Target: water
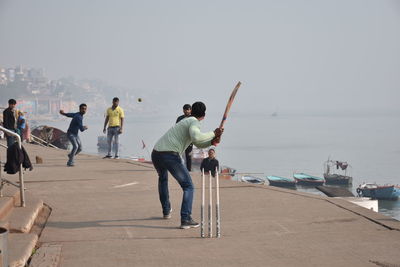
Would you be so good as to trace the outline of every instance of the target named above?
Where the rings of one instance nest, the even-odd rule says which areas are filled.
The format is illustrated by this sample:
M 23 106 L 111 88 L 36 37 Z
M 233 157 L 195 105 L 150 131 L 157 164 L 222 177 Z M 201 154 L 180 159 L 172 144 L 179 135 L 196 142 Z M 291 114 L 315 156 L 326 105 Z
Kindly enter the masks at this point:
M 345 116 L 280 115 L 273 117 L 268 114 L 251 114 L 246 115 L 232 114 L 226 124 L 225 131 L 222 142 L 217 148 L 217 157 L 222 165 L 226 165 L 235 168 L 238 172 L 253 173 L 291 177 L 296 172 L 303 172 L 317 176 L 323 176 L 323 163 L 329 158 L 347 162 L 352 166 L 349 175 L 353 177 L 353 188 L 364 182 L 376 182 L 380 184 L 397 184 L 399 180 L 398 171 L 400 164 L 400 143 L 398 139 L 400 135 L 400 118 L 395 116 L 363 116 L 359 115 Z M 132 114 L 126 121 L 124 132 L 119 138 L 122 145 L 121 157 L 142 156 L 148 158 L 154 144 L 163 133 L 173 125 L 178 114 L 157 116 L 145 116 Z M 89 131 L 80 134 L 84 147 L 84 151 L 88 153 L 97 153 L 97 136 L 102 135 L 103 120 L 85 119 L 85 124 L 89 125 Z M 400 201 L 379 201 L 379 211 L 400 220 Z M 203 122 L 202 131 L 213 130 L 219 123 L 221 117 L 210 115 Z M 51 124 L 65 130 L 68 126 L 68 119 Z M 142 139 L 148 148 L 142 150 Z M 318 194 L 318 191 L 311 189 L 306 191 Z

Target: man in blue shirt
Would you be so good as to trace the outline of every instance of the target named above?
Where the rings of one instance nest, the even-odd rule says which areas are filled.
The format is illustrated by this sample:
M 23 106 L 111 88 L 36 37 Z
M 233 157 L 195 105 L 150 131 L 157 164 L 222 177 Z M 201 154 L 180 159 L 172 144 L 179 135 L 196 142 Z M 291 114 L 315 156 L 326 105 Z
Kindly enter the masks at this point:
M 60 110 L 60 114 L 65 116 L 68 117 L 72 118 L 71 122 L 67 131 L 67 135 L 73 147 L 71 151 L 68 155 L 69 159 L 66 165 L 71 167 L 74 166 L 74 156 L 81 152 L 82 148 L 82 144 L 80 139 L 78 135 L 79 130 L 82 132 L 88 128 L 87 126 L 83 126 L 83 115 L 86 113 L 87 109 L 87 105 L 82 103 L 79 107 L 79 112 L 75 113 L 66 113 L 62 110 Z

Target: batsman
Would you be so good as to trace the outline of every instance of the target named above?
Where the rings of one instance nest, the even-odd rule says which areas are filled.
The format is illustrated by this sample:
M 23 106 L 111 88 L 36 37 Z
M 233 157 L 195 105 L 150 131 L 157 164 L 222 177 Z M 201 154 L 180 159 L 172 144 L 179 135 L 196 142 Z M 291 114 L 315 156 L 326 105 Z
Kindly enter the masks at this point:
M 180 156 L 191 143 L 200 148 L 205 148 L 218 143 L 223 132 L 223 128 L 218 128 L 211 132 L 203 133 L 200 130 L 200 123 L 205 117 L 206 105 L 201 102 L 195 102 L 192 106 L 192 110 L 191 117 L 181 121 L 168 130 L 156 143 L 152 152 L 152 162 L 158 174 L 158 185 L 159 197 L 161 204 L 164 219 L 171 219 L 171 206 L 169 198 L 168 181 L 168 171 L 177 180 L 183 191 L 183 197 L 181 207 L 181 229 L 186 229 L 198 227 L 199 223 L 194 221 L 191 216 L 194 190 L 194 186 L 189 172 L 183 163 Z
M 158 185 L 159 197 L 161 204 L 164 219 L 170 219 L 172 210 L 169 198 L 168 179 L 168 171 L 177 180 L 183 191 L 183 196 L 180 213 L 181 219 L 180 229 L 185 229 L 200 227 L 200 224 L 192 219 L 192 207 L 194 191 L 194 186 L 189 172 L 183 163 L 180 156 L 191 143 L 200 148 L 205 148 L 212 145 L 216 145 L 220 142 L 223 131 L 223 125 L 237 90 L 240 86 L 239 82 L 230 98 L 221 123 L 219 127 L 210 132 L 202 133 L 200 129 L 200 122 L 205 118 L 206 110 L 206 105 L 201 102 L 195 102 L 192 106 L 191 117 L 180 121 L 167 131 L 156 143 L 151 155 L 153 164 L 158 174 Z

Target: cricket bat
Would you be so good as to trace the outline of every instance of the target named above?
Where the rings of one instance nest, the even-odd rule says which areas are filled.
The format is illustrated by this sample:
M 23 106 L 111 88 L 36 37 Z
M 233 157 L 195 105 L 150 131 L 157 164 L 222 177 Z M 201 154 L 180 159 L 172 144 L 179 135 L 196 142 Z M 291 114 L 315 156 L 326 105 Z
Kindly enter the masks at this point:
M 238 90 L 241 84 L 241 82 L 239 81 L 233 90 L 230 96 L 224 112 L 222 120 L 219 127 L 220 128 L 222 129 L 223 128 L 229 112 L 235 97 Z

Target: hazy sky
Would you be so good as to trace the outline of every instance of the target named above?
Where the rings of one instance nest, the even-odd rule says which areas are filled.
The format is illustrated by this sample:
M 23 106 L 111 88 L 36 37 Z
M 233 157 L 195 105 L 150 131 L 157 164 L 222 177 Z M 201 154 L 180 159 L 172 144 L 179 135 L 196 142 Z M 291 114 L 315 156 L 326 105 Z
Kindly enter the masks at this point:
M 238 80 L 244 82 L 234 106 L 235 111 L 254 111 L 269 114 L 275 110 L 351 110 L 378 109 L 399 110 L 400 86 L 400 1 L 370 0 L 325 0 L 305 1 L 297 0 L 253 1 L 213 0 L 126 1 L 42 0 L 29 1 L 11 0 L 0 0 L 0 65 L 5 67 L 19 65 L 44 67 L 49 77 L 54 79 L 69 75 L 81 78 L 99 78 L 108 82 L 149 93 L 155 102 L 165 101 L 173 105 L 202 100 L 214 109 L 223 109 L 230 92 Z

